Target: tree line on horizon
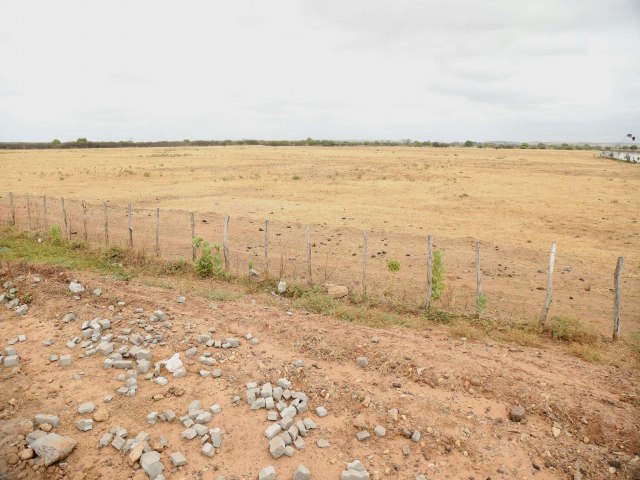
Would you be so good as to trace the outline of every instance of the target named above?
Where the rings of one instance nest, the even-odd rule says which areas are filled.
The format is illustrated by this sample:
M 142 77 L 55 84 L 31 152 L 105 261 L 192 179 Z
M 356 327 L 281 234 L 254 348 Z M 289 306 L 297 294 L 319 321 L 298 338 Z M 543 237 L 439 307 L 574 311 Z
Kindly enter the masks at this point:
M 48 142 L 0 142 L 0 149 L 66 149 L 89 148 L 120 148 L 153 147 L 208 146 L 249 146 L 254 145 L 278 147 L 283 146 L 321 146 L 325 147 L 376 146 L 400 146 L 444 148 L 451 147 L 513 149 L 543 149 L 566 150 L 604 150 L 613 148 L 627 150 L 638 150 L 637 145 L 616 145 L 612 146 L 602 145 L 562 143 L 561 144 L 549 143 L 485 142 L 476 142 L 469 140 L 462 142 L 414 141 L 407 139 L 396 141 L 383 140 L 365 141 L 344 141 L 323 139 L 319 140 L 309 137 L 303 140 L 256 140 L 252 139 L 232 140 L 193 140 L 185 139 L 181 141 L 145 141 L 141 142 L 127 141 L 90 141 L 85 137 L 81 137 L 74 141 L 62 142 L 58 139 Z

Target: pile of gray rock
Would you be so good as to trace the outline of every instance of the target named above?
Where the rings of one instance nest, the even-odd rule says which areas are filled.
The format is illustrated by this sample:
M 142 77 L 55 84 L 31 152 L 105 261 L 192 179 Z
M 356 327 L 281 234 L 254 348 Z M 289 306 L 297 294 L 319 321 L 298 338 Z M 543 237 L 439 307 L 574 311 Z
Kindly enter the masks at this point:
M 220 413 L 221 407 L 217 404 L 212 405 L 206 410 L 202 408 L 202 403 L 198 400 L 194 400 L 189 404 L 187 415 L 179 417 L 185 429 L 181 434 L 182 439 L 191 440 L 198 437 L 202 446 L 201 453 L 208 457 L 213 457 L 222 444 L 222 429 L 218 427 L 210 428 L 205 425 L 210 422 L 215 414 Z
M 18 290 L 11 281 L 5 281 L 2 286 L 5 291 L 6 292 L 0 293 L 0 305 L 4 304 L 7 309 L 14 310 L 17 315 L 21 316 L 27 313 L 29 307 L 26 303 L 21 303 L 21 299 L 17 297 Z
M 358 459 L 353 461 L 354 462 L 347 463 L 347 468 L 341 472 L 340 480 L 367 480 L 371 477 L 368 472 Z
M 267 409 L 267 420 L 272 422 L 263 433 L 269 442 L 269 451 L 275 460 L 284 455 L 291 457 L 295 454 L 296 449 L 305 449 L 305 439 L 309 431 L 318 427 L 311 418 L 296 420 L 296 416 L 306 413 L 309 409 L 307 396 L 304 392 L 292 390 L 290 381 L 285 378 L 280 378 L 275 387 L 269 382 L 262 384 L 260 387 L 256 381 L 247 383 L 246 399 L 252 410 Z
M 147 432 L 141 431 L 134 437 L 129 437 L 127 430 L 119 426 L 113 428 L 102 436 L 99 443 L 101 448 L 110 445 L 121 453 L 128 453 L 129 463 L 133 465 L 138 462 L 150 480 L 164 480 L 163 472 L 165 467 L 161 461 L 160 454 L 157 449 L 162 449 L 168 445 L 168 441 L 164 437 L 160 437 L 156 449 L 152 448 L 150 444 L 150 436 Z M 176 466 L 176 462 L 184 464 L 179 461 L 184 457 L 179 453 L 175 453 L 170 457 Z

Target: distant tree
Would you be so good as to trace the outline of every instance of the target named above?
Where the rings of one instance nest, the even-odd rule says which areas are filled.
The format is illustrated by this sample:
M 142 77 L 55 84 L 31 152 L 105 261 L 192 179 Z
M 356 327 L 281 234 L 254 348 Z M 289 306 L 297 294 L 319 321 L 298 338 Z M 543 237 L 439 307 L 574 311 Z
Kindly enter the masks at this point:
M 529 148 L 529 144 L 525 142 L 526 143 L 522 143 L 521 146 L 522 149 L 527 149 Z
M 560 149 L 565 150 L 572 150 L 573 148 L 572 146 L 566 143 L 562 143 L 564 144 L 561 144 Z
M 305 141 L 305 145 L 310 146 L 311 146 L 315 145 L 315 141 L 311 138 L 313 137 L 307 137 Z
M 470 140 L 466 140 L 464 144 L 464 147 L 471 147 L 475 146 L 475 144 L 474 142 Z
M 61 141 L 58 139 L 54 139 L 51 143 L 53 146 L 57 146 L 61 144 Z
M 183 142 L 184 144 L 188 144 L 191 143 L 190 139 L 184 139 Z
M 88 141 L 86 137 L 81 137 L 76 140 L 77 145 L 78 144 L 86 144 Z
M 636 151 L 638 150 L 638 146 L 634 144 L 635 145 L 631 145 L 630 147 L 630 150 Z
M 546 149 L 546 145 L 543 143 L 538 143 L 537 146 L 538 149 Z

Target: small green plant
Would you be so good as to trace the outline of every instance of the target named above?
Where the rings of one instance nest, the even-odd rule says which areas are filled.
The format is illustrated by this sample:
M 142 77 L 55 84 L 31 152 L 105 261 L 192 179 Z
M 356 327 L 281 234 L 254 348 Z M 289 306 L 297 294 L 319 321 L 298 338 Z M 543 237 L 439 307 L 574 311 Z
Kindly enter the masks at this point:
M 475 306 L 476 312 L 478 315 L 482 314 L 486 307 L 487 303 L 487 299 L 486 294 L 482 293 L 476 298 L 476 302 Z
M 444 255 L 441 250 L 436 250 L 433 254 L 432 279 L 432 300 L 440 300 L 441 295 L 445 288 L 445 271 L 443 263 L 443 259 Z
M 61 244 L 62 240 L 62 235 L 60 226 L 56 224 L 55 224 L 50 227 L 49 232 L 49 236 L 53 244 Z
M 390 273 L 395 274 L 400 271 L 400 264 L 399 260 L 391 259 L 387 261 L 387 269 Z
M 250 259 L 248 262 L 248 267 L 249 271 L 253 270 L 254 268 L 254 264 L 253 259 Z
M 220 252 L 220 245 L 216 244 L 211 245 L 209 242 L 204 240 L 200 237 L 196 237 L 193 241 L 193 244 L 196 249 L 200 249 L 200 256 L 196 259 L 195 268 L 197 274 L 201 277 L 208 277 L 213 275 L 219 277 L 223 275 L 223 261 Z

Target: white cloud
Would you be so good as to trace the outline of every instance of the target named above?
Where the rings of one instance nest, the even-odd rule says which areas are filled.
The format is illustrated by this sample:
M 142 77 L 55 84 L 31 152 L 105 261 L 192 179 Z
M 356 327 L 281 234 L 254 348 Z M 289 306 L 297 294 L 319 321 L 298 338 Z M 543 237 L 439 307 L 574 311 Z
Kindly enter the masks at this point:
M 123 140 L 257 138 L 399 139 L 482 140 L 617 141 L 628 131 L 640 130 L 637 50 L 640 45 L 640 4 L 634 0 L 544 0 L 533 2 L 494 1 L 344 0 L 271 1 L 243 0 L 231 2 L 140 0 L 135 2 L 64 0 L 56 2 L 25 0 L 20 2 L 0 1 L 2 68 L 0 72 L 0 141 L 68 139 Z

